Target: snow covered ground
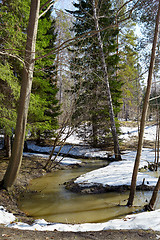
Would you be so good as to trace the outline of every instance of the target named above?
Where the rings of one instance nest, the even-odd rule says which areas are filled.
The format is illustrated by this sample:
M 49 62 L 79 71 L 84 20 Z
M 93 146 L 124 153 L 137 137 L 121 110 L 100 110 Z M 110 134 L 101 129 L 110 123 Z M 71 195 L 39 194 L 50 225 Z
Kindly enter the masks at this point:
M 71 231 L 75 232 L 80 231 L 96 231 L 114 229 L 118 230 L 119 229 L 140 229 L 149 230 L 160 231 L 160 210 L 158 210 L 150 212 L 144 212 L 136 214 L 128 215 L 125 217 L 121 219 L 117 219 L 111 220 L 107 222 L 101 223 L 93 223 L 75 224 L 71 224 L 51 223 L 47 222 L 44 220 L 37 220 L 31 225 L 25 224 L 27 223 L 17 222 L 15 221 L 16 219 L 12 213 L 7 213 L 4 209 L 0 209 L 0 222 L 1 224 L 5 224 L 7 227 L 16 228 L 24 230 L 48 231 Z
M 108 153 L 105 151 L 101 151 L 100 149 L 96 148 L 92 148 L 88 146 L 82 146 L 84 145 L 76 146 L 78 145 L 73 146 L 72 144 L 75 144 L 74 140 L 72 143 L 71 142 L 67 142 L 68 144 L 63 146 L 60 152 L 60 153 L 64 154 L 68 154 L 68 153 L 72 156 L 74 156 L 82 158 L 90 157 L 95 158 L 95 157 L 106 158 L 107 160 L 108 156 Z M 52 149 L 52 147 L 44 147 L 38 146 L 31 142 L 28 142 L 28 147 L 30 150 L 42 153 L 50 153 Z M 55 149 L 55 153 L 59 152 L 60 146 L 57 146 Z
M 75 180 L 75 183 L 77 183 L 82 186 L 91 186 L 97 184 L 102 184 L 103 186 L 107 185 L 114 186 L 126 185 L 130 185 L 131 181 L 132 174 L 136 152 L 137 151 L 130 151 L 125 153 L 122 157 L 123 160 L 118 162 L 113 162 L 111 163 L 107 166 L 93 171 L 80 176 L 80 177 Z M 141 185 L 143 181 L 145 185 L 151 186 L 155 186 L 157 181 L 157 178 L 152 177 L 146 173 L 142 172 L 139 172 L 138 175 L 137 181 L 137 185 Z M 150 149 L 143 149 L 142 155 L 142 159 L 139 167 L 142 168 L 148 165 L 147 161 L 148 162 L 153 162 L 154 160 L 154 152 Z
M 128 141 L 131 139 L 129 138 L 136 137 L 134 136 L 138 137 L 138 134 L 137 127 L 132 128 L 130 127 L 121 127 L 122 134 L 120 138 Z M 144 139 L 147 140 L 155 141 L 156 137 L 156 125 L 149 125 L 151 126 L 146 126 L 145 128 L 144 135 Z
M 33 225 L 29 225 L 25 223 L 17 222 L 15 216 L 11 213 L 7 213 L 3 207 L 0 207 L 0 223 L 5 225 L 9 227 L 23 229 L 32 230 L 36 230 L 43 231 L 41 230 L 55 231 L 53 230 L 62 231 L 95 231 L 113 229 L 151 229 L 155 231 L 160 231 L 160 210 L 149 212 L 144 212 L 136 214 L 128 215 L 121 219 L 117 219 L 111 220 L 107 222 L 101 223 L 69 224 L 53 223 L 46 222 L 45 220 L 36 220 Z M 86 184 L 90 185 L 94 183 L 100 183 L 104 185 L 111 185 L 130 184 L 134 161 L 136 153 L 135 151 L 128 151 L 122 156 L 123 160 L 120 162 L 114 162 L 106 167 L 93 171 L 79 177 L 76 181 L 79 184 Z M 151 149 L 143 149 L 140 167 L 144 167 L 149 162 L 154 162 L 154 151 Z M 140 185 L 145 177 L 145 183 L 153 187 L 156 183 L 157 179 L 151 176 L 145 172 L 140 172 L 138 175 L 138 179 L 137 183 Z M 130 137 L 137 134 L 137 130 L 132 128 L 122 128 L 123 133 L 122 137 L 128 141 Z M 146 140 L 155 140 L 155 126 L 151 126 L 146 128 L 145 135 Z M 87 153 L 90 156 L 99 156 L 106 156 L 107 153 L 104 151 L 98 151 L 98 149 L 89 149 L 88 147 Z M 83 146 L 72 149 L 72 153 L 76 155 L 77 152 L 83 156 L 86 152 L 86 147 L 84 150 Z M 46 152 L 41 149 L 39 147 L 40 152 Z M 36 145 L 32 146 L 37 151 Z M 48 152 L 52 149 L 46 149 Z M 73 163 L 70 157 L 69 161 Z M 67 149 L 63 149 L 63 151 L 67 151 Z M 72 160 L 77 161 L 76 158 Z M 74 142 L 74 138 L 71 140 Z M 67 163 L 67 157 L 66 160 Z

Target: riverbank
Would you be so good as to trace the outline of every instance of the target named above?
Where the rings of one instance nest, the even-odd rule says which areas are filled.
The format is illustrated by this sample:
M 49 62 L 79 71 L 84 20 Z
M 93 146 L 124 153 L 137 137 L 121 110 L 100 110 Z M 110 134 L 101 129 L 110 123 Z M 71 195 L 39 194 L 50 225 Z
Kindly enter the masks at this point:
M 160 233 L 152 231 L 138 230 L 115 230 L 84 232 L 69 232 L 47 231 L 35 231 L 21 230 L 10 228 L 8 228 L 1 224 L 0 229 L 0 239 L 5 240 L 19 240 L 23 239 L 28 240 L 37 240 L 35 239 L 44 240 L 48 240 L 52 239 L 61 240 L 59 239 L 65 240 L 72 239 L 82 240 L 93 239 L 97 240 L 101 239 L 114 240 L 114 239 L 119 240 L 123 240 L 127 239 L 134 240 L 139 240 L 146 239 L 144 240 L 155 239 L 159 239 Z M 4 190 L 0 190 L 0 204 L 4 206 L 8 211 L 13 213 L 19 221 L 25 223 L 32 224 L 34 220 L 30 217 L 25 215 L 23 212 L 18 209 L 17 202 L 17 196 L 24 191 L 29 181 L 34 178 L 41 176 L 46 173 L 41 169 L 45 162 L 47 160 L 42 158 L 41 159 L 31 156 L 33 157 L 24 157 L 23 160 L 21 169 L 15 186 L 13 192 L 8 192 Z M 8 161 L 3 155 L 3 153 L 1 150 L 0 159 L 0 176 L 2 177 L 5 171 Z
M 18 220 L 29 224 L 35 221 L 31 218 L 26 216 L 23 212 L 19 210 L 17 203 L 19 195 L 23 193 L 23 191 L 26 191 L 26 186 L 28 185 L 29 181 L 33 179 L 41 176 L 45 174 L 45 172 L 43 169 L 43 167 L 47 159 L 39 158 L 33 156 L 31 157 L 23 157 L 22 165 L 17 179 L 12 191 L 7 191 L 3 189 L 0 190 L 0 205 L 1 205 L 6 208 L 7 212 L 11 212 L 15 215 Z M 0 181 L 1 181 L 6 170 L 8 163 L 9 160 L 6 158 L 3 150 L 0 150 Z
M 134 239 L 160 239 L 160 233 L 146 230 L 119 230 L 115 231 L 113 230 L 109 230 L 93 232 L 68 232 L 50 231 L 52 232 L 46 231 L 37 231 L 19 230 L 3 227 L 0 230 L 0 239 L 14 239 L 18 240 L 24 238 L 29 240 L 36 239 L 84 239 L 129 239 L 127 238 Z M 43 167 L 45 165 L 46 159 L 41 157 L 27 156 L 23 158 L 22 166 L 13 192 L 7 192 L 4 190 L 0 190 L 0 202 L 2 206 L 6 207 L 7 211 L 12 212 L 20 222 L 25 223 L 32 224 L 34 220 L 30 217 L 26 215 L 18 209 L 17 204 L 17 196 L 24 191 L 28 183 L 31 179 L 36 178 L 45 174 Z M 1 152 L 0 161 L 0 180 L 1 180 L 6 169 L 8 163 L 8 159 L 3 156 L 3 152 Z M 22 237 L 18 239 L 18 235 Z
M 0 239 L 5 240 L 19 240 L 23 239 L 28 240 L 37 240 L 35 239 L 44 240 L 56 239 L 57 240 L 62 239 L 66 240 L 71 239 L 69 240 L 75 239 L 79 240 L 88 239 L 97 239 L 97 240 L 101 239 L 114 240 L 112 239 L 121 240 L 126 239 L 135 240 L 139 240 L 146 239 L 144 240 L 153 239 L 159 239 L 157 238 L 160 234 L 158 232 L 138 230 L 119 230 L 113 231 L 115 230 L 84 232 L 69 232 L 47 231 L 35 231 L 21 230 L 10 228 L 5 227 L 4 225 L 0 225 Z M 8 212 L 12 212 L 16 217 L 18 221 L 30 224 L 32 224 L 34 220 L 18 209 L 17 202 L 19 194 L 22 194 L 31 179 L 36 178 L 45 174 L 44 170 L 41 168 L 44 166 L 46 159 L 41 158 L 33 156 L 31 157 L 23 157 L 23 160 L 19 175 L 13 190 L 12 192 L 8 192 L 4 190 L 0 190 L 0 205 L 4 206 Z M 8 163 L 8 158 L 4 157 L 4 153 L 1 149 L 0 154 L 0 177 L 2 178 Z

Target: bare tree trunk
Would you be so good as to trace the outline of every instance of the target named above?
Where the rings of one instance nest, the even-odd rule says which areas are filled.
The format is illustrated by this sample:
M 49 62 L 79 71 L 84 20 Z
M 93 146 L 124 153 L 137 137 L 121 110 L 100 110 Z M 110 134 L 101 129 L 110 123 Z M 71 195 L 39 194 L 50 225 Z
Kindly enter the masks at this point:
M 11 137 L 9 135 L 5 134 L 4 136 L 4 140 L 5 146 L 4 147 L 6 151 L 6 157 L 10 158 L 11 156 Z
M 93 147 L 97 147 L 98 143 L 98 141 L 97 136 L 98 138 L 97 134 L 97 130 L 98 130 L 97 126 L 96 115 L 92 115 L 92 143 Z
M 105 60 L 105 58 L 103 50 L 103 43 L 102 41 L 100 32 L 98 19 L 97 14 L 97 7 L 96 9 L 97 4 L 96 0 L 92 0 L 93 6 L 93 12 L 95 24 L 96 30 L 98 33 L 97 32 L 99 47 L 100 54 L 102 61 L 102 65 L 104 73 L 104 78 L 106 85 L 108 102 L 109 112 L 112 133 L 114 145 L 114 151 L 116 160 L 121 160 L 121 158 L 119 144 L 116 128 L 115 124 L 115 120 L 113 108 L 112 99 L 111 95 L 109 82 L 108 77 L 108 72 Z
M 160 178 L 159 176 L 157 183 L 155 187 L 150 201 L 148 205 L 145 206 L 145 210 L 153 211 L 155 209 L 153 209 L 157 198 L 158 192 L 160 188 Z
M 160 141 L 159 136 L 160 138 L 159 134 L 160 136 L 160 127 L 159 116 L 158 119 L 158 135 L 157 148 L 157 157 L 156 161 L 155 170 L 156 172 L 158 170 L 159 158 L 159 145 Z
M 156 130 L 156 134 L 155 149 L 155 157 L 154 166 L 154 170 L 156 171 L 158 170 L 159 154 L 159 136 L 160 126 L 159 115 L 159 111 L 158 100 L 156 97 L 156 111 L 157 121 Z M 155 88 L 155 93 L 157 94 L 156 78 L 154 74 Z
M 137 77 L 136 82 L 137 96 L 137 121 L 138 133 L 138 135 L 140 131 L 139 126 L 139 121 L 140 123 L 139 118 L 139 113 L 140 111 L 139 110 L 140 106 L 139 108 L 140 104 L 140 100 L 139 87 L 139 83 L 138 85 L 139 81 L 139 77 L 138 79 Z
M 35 54 L 36 36 L 37 36 L 38 21 L 40 4 L 40 0 L 31 0 L 30 14 L 28 27 L 27 34 L 27 38 L 25 56 L 25 65 L 23 71 L 22 81 L 21 86 L 21 90 L 19 103 L 17 121 L 16 125 L 15 136 L 13 144 L 12 155 L 7 169 L 2 182 L 2 187 L 9 189 L 13 185 L 15 181 L 21 165 L 23 150 L 25 134 L 27 119 L 29 103 L 33 77 L 34 64 Z
M 138 144 L 137 154 L 136 156 L 135 163 L 133 171 L 132 179 L 131 184 L 131 188 L 129 198 L 127 204 L 127 206 L 132 206 L 136 189 L 137 176 L 138 172 L 139 165 L 142 151 L 143 144 L 143 140 L 145 124 L 147 113 L 149 103 L 150 91 L 151 91 L 152 77 L 154 67 L 155 59 L 156 48 L 158 37 L 159 29 L 160 11 L 160 0 L 159 1 L 159 5 L 156 19 L 156 23 L 154 37 L 152 48 L 152 50 L 150 64 L 148 76 L 148 80 L 143 107 L 142 116 L 141 118 L 140 129 Z
M 157 145 L 158 133 L 159 129 L 157 128 L 159 128 L 158 123 L 157 121 L 156 130 L 156 134 L 155 147 L 155 156 L 154 167 L 154 171 L 156 169 L 157 157 Z

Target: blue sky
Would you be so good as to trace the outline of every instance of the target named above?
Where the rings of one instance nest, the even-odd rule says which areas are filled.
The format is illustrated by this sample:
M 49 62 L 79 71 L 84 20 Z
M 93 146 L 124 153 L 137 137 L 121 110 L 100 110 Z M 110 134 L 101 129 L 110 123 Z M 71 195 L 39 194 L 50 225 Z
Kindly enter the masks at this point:
M 56 4 L 55 5 L 56 8 L 64 10 L 65 9 L 69 9 L 69 10 L 73 8 L 73 6 L 72 2 L 76 2 L 76 0 L 58 0 Z

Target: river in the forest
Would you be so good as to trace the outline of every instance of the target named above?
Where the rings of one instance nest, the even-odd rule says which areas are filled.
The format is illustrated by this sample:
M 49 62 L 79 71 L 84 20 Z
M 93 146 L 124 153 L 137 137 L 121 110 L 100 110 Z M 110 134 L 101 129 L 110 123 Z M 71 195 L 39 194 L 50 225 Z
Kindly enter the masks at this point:
M 127 202 L 129 192 L 121 193 L 112 193 L 94 194 L 84 195 L 77 193 L 73 193 L 65 189 L 64 182 L 68 181 L 78 176 L 87 172 L 107 165 L 108 163 L 106 161 L 98 160 L 83 160 L 88 163 L 79 168 L 67 169 L 63 170 L 59 170 L 36 179 L 32 180 L 25 194 L 19 198 L 19 208 L 29 215 L 37 219 L 45 219 L 46 221 L 66 223 L 83 223 L 88 222 L 93 223 L 103 222 L 107 221 L 111 219 L 122 217 L 127 214 L 135 212 L 141 210 L 146 203 L 150 199 L 152 192 L 137 192 L 134 203 L 134 207 L 129 208 L 125 206 Z M 160 208 L 160 203 L 156 204 L 156 208 Z

